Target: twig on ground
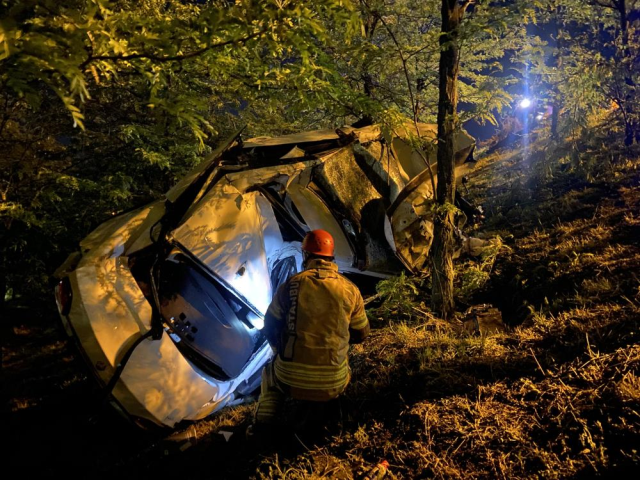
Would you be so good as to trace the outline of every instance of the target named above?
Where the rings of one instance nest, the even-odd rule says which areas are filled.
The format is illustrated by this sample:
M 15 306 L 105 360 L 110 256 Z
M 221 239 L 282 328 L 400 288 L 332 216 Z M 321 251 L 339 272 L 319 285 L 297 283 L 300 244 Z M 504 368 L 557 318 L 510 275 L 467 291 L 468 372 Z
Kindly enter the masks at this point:
M 529 348 L 530 351 L 538 367 L 543 375 L 544 376 L 546 377 L 547 375 L 536 357 L 534 352 L 532 348 Z

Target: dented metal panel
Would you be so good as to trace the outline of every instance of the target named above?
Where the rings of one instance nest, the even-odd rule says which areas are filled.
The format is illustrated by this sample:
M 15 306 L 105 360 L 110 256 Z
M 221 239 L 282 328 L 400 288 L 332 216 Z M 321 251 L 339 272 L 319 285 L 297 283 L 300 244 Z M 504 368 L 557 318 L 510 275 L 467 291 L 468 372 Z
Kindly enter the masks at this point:
M 411 270 L 419 270 L 425 267 L 433 237 L 433 225 L 430 207 L 432 201 L 423 195 L 417 194 L 409 197 L 399 204 L 391 218 L 391 228 L 397 253 Z
M 238 292 L 261 313 L 265 313 L 271 300 L 272 294 L 262 229 L 263 221 L 274 222 L 275 218 L 270 206 L 262 205 L 262 210 L 258 203 L 259 192 L 242 193 L 227 182 L 220 182 L 203 198 L 198 207 L 184 223 L 173 232 L 174 239 L 184 247 L 204 265 Z
M 316 130 L 314 131 L 304 132 L 281 136 L 276 138 L 272 137 L 258 137 L 252 138 L 244 142 L 244 148 L 266 147 L 282 145 L 291 145 L 292 147 L 298 144 L 302 144 L 332 140 L 337 140 L 339 137 L 334 130 Z
M 422 156 L 411 146 L 411 138 L 415 137 L 415 126 L 406 125 L 399 130 L 401 134 L 393 138 L 392 143 L 393 150 L 402 168 L 409 180 L 413 179 L 426 169 L 427 165 Z M 423 153 L 431 166 L 435 177 L 437 161 L 437 125 L 433 124 L 429 124 L 419 123 L 420 140 L 424 146 Z M 475 139 L 463 130 L 458 130 L 454 136 L 455 165 L 459 166 L 469 159 L 475 147 Z
M 395 155 L 398 159 L 398 162 L 406 182 L 408 182 L 417 176 L 426 169 L 426 163 L 418 152 L 414 150 L 408 142 L 401 138 L 394 138 L 392 142 L 392 147 Z
M 353 240 L 360 260 L 358 267 L 367 271 L 387 274 L 399 271 L 403 267 L 397 260 L 384 234 L 384 224 L 389 193 L 398 189 L 391 181 L 385 170 L 376 159 L 361 146 L 356 144 L 351 147 L 344 148 L 314 171 L 313 181 L 326 197 L 327 202 L 331 205 L 332 212 L 343 220 L 348 220 L 355 233 Z
M 81 262 L 90 262 L 96 258 L 117 257 L 123 255 L 128 255 L 151 244 L 149 230 L 165 213 L 164 201 L 156 201 L 146 206 L 115 217 L 99 226 L 80 242 L 83 255 Z
M 304 186 L 294 182 L 289 187 L 287 190 L 310 230 L 319 229 L 323 229 L 329 232 L 334 237 L 335 251 L 335 261 L 341 267 L 352 267 L 354 264 L 355 257 L 347 239 L 341 227 L 325 203 L 313 192 Z

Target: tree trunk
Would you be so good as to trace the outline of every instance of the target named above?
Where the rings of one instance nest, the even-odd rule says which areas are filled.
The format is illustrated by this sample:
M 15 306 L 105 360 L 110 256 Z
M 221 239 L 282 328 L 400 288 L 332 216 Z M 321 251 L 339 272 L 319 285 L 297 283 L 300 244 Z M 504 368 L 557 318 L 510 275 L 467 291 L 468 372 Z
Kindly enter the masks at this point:
M 455 193 L 454 134 L 457 122 L 457 79 L 459 66 L 458 29 L 467 4 L 460 5 L 456 0 L 442 0 L 442 34 L 440 38 L 441 53 L 439 64 L 439 93 L 438 114 L 437 181 L 436 212 L 434 216 L 434 239 L 432 247 L 432 294 L 431 309 L 445 319 L 453 318 L 455 311 L 453 292 L 454 271 L 453 267 L 454 233 L 454 201 Z

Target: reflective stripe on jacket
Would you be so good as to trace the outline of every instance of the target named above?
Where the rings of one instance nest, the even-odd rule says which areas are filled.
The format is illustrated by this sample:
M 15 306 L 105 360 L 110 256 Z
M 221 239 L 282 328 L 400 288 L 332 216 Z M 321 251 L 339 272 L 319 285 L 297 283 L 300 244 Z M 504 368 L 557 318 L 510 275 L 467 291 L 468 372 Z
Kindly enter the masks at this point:
M 306 270 L 292 277 L 278 289 L 267 312 L 263 331 L 277 354 L 274 367 L 277 379 L 290 387 L 292 398 L 311 400 L 326 400 L 337 397 L 345 388 L 350 378 L 347 356 L 349 344 L 362 340 L 368 332 L 369 327 L 361 294 L 355 285 L 338 273 L 338 268 L 335 263 L 320 259 L 309 260 Z

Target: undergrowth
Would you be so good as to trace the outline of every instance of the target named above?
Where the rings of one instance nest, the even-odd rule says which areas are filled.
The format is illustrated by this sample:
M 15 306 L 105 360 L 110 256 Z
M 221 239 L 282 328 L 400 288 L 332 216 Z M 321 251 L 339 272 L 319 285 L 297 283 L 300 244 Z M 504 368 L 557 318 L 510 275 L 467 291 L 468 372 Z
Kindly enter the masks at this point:
M 393 277 L 383 280 L 378 283 L 376 288 L 379 306 L 369 310 L 369 315 L 375 318 L 396 319 L 409 319 L 424 316 L 426 311 L 424 300 L 420 297 L 424 293 L 421 288 L 426 283 L 424 278 L 406 275 L 403 271 L 399 276 Z
M 492 238 L 491 243 L 483 248 L 480 254 L 473 258 L 468 258 L 459 263 L 455 266 L 456 276 L 455 294 L 458 300 L 467 303 L 472 302 L 473 296 L 486 285 L 490 278 L 495 263 L 500 253 L 507 254 L 511 252 L 511 248 L 504 244 L 502 238 L 498 235 Z

